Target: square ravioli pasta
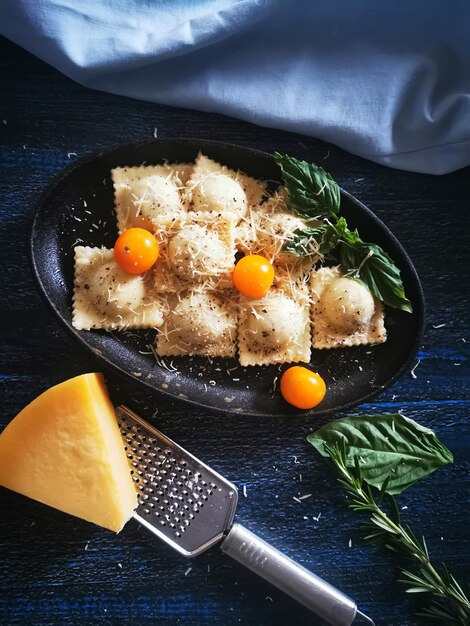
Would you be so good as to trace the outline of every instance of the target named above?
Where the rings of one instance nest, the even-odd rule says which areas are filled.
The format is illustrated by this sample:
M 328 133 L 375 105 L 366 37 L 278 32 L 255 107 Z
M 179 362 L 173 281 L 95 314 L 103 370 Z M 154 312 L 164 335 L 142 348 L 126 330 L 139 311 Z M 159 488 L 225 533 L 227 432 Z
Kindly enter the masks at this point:
M 287 194 L 282 186 L 260 205 L 252 207 L 248 213 L 239 223 L 237 227 L 236 238 L 238 247 L 247 254 L 263 254 L 272 262 L 278 260 L 282 261 L 293 256 L 289 253 L 284 252 L 284 246 L 291 239 L 294 232 L 298 229 L 302 229 L 310 225 L 311 221 L 305 219 L 289 210 Z M 312 265 L 317 259 L 318 255 L 311 260 Z
M 233 357 L 236 353 L 237 310 L 234 301 L 234 293 L 227 291 L 217 291 L 193 289 L 168 296 L 164 321 L 156 339 L 156 352 L 158 356 L 171 356 L 194 355 L 210 357 Z
M 174 292 L 204 285 L 212 289 L 228 288 L 232 286 L 231 275 L 235 262 L 234 224 L 230 215 L 222 215 L 217 212 L 189 212 L 183 218 L 173 219 L 170 224 L 165 220 L 154 220 L 154 233 L 160 246 L 160 253 L 154 272 L 156 290 L 161 293 Z
M 77 246 L 75 250 L 75 265 L 72 325 L 79 330 L 100 329 L 112 330 L 123 329 L 156 328 L 163 323 L 163 306 L 155 291 L 151 271 L 143 275 L 128 274 L 120 269 L 115 261 L 112 249 Z
M 339 267 L 324 267 L 310 273 L 310 288 L 312 300 L 313 348 L 324 349 L 371 344 L 379 344 L 385 342 L 387 337 L 384 321 L 383 305 L 380 301 L 374 298 L 366 287 L 358 281 L 343 275 Z
M 195 211 L 214 211 L 220 213 L 230 213 L 238 219 L 246 215 L 250 207 L 254 206 L 259 204 L 265 192 L 267 186 L 266 182 L 257 180 L 239 171 L 232 170 L 200 153 L 197 158 L 190 178 L 186 186 L 186 196 L 190 204 L 190 208 Z
M 291 283 L 288 281 L 273 288 L 262 298 L 256 300 L 240 297 L 240 304 L 238 335 L 239 360 L 242 366 L 298 362 L 309 362 L 311 351 L 310 324 L 310 305 L 307 289 L 303 283 Z
M 183 164 L 178 164 L 113 168 L 111 172 L 114 188 L 116 218 L 119 234 L 130 227 L 141 227 L 152 231 L 152 220 L 158 217 L 166 216 L 167 220 L 182 215 L 187 211 L 187 205 L 185 201 L 184 187 L 192 171 L 192 164 Z
M 262 204 L 249 210 L 236 226 L 235 239 L 237 248 L 247 254 L 259 254 L 266 257 L 276 268 L 276 275 L 285 276 L 291 276 L 295 279 L 306 275 L 312 266 L 321 256 L 318 249 L 309 249 L 308 256 L 300 257 L 285 251 L 285 246 L 292 238 L 295 231 L 312 225 L 314 220 L 307 220 L 297 215 L 288 209 L 286 192 L 284 188 L 280 188 Z

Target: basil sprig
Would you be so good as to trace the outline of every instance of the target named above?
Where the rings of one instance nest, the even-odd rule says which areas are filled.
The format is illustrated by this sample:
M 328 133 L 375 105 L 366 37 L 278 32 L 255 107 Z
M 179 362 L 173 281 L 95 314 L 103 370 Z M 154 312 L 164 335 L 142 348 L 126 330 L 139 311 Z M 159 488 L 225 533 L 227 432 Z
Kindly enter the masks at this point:
M 362 479 L 369 484 L 381 489 L 387 480 L 385 492 L 393 495 L 398 494 L 419 480 L 445 465 L 453 461 L 453 455 L 439 440 L 433 431 L 400 414 L 370 415 L 348 417 L 330 422 L 309 436 L 308 440 L 322 456 L 329 457 L 329 451 L 337 445 L 346 450 L 345 460 L 348 467 L 354 467 L 356 457 L 358 458 Z
M 439 566 L 432 562 L 425 538 L 416 536 L 407 525 L 402 524 L 399 508 L 394 496 L 443 465 L 453 461 L 452 454 L 439 440 L 433 432 L 399 414 L 348 417 L 327 424 L 307 438 L 323 456 L 328 457 L 338 473 L 338 481 L 349 496 L 348 502 L 351 509 L 369 514 L 369 521 L 363 526 L 366 540 L 384 545 L 395 553 L 405 557 L 412 570 L 401 567 L 401 582 L 407 585 L 407 592 L 423 594 L 429 602 L 421 611 L 421 615 L 445 625 L 456 624 L 463 626 L 470 624 L 470 598 L 456 579 L 443 564 Z
M 324 220 L 323 224 L 296 230 L 283 249 L 297 256 L 304 257 L 318 252 L 323 255 L 334 252 L 344 274 L 348 275 L 363 283 L 375 297 L 390 307 L 412 313 L 412 306 L 405 293 L 400 271 L 388 254 L 378 244 L 363 242 L 357 230 L 351 231 L 344 217 L 339 216 L 340 200 L 340 190 L 329 174 L 319 167 L 276 152 L 274 157 L 281 169 L 283 181 L 289 198 L 289 209 L 306 219 L 319 218 Z

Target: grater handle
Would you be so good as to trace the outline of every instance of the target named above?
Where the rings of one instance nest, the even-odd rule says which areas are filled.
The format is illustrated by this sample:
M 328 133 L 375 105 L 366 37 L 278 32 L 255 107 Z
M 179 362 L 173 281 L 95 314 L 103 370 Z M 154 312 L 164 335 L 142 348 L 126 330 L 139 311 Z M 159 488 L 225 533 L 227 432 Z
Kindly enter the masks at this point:
M 221 550 L 278 588 L 334 626 L 350 626 L 354 621 L 357 611 L 357 606 L 353 601 L 317 576 L 285 555 L 250 531 L 239 524 L 235 523 L 221 545 Z

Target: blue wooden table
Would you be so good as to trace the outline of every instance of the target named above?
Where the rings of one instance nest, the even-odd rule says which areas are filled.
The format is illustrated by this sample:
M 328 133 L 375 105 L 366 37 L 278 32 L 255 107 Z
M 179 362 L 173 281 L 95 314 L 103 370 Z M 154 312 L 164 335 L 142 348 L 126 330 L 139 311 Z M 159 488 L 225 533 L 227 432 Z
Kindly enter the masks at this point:
M 38 295 L 28 261 L 28 238 L 34 204 L 51 177 L 77 158 L 106 147 L 158 137 L 194 137 L 223 140 L 272 152 L 276 149 L 324 165 L 341 185 L 369 205 L 400 239 L 411 256 L 423 282 L 428 308 L 424 339 L 416 359 L 418 366 L 369 404 L 356 408 L 356 413 L 401 412 L 434 429 L 455 455 L 455 462 L 417 485 L 398 499 L 405 520 L 426 537 L 435 562 L 445 561 L 462 581 L 470 570 L 469 523 L 469 345 L 469 260 L 470 170 L 466 169 L 441 178 L 382 168 L 314 139 L 258 127 L 221 116 L 154 105 L 87 90 L 5 40 L 0 43 L 1 241 L 1 429 L 28 402 L 49 386 L 81 373 L 100 370 L 99 362 L 70 338 Z M 215 548 L 189 563 L 131 521 L 117 536 L 0 488 L 0 625 L 33 624 L 37 626 L 95 624 L 99 625 L 214 624 L 277 625 L 320 624 L 311 614 L 224 556 Z M 416 598 L 406 595 L 396 581 L 397 571 L 393 556 L 381 548 L 364 546 L 359 528 L 361 516 L 349 510 L 331 472 L 304 438 L 323 421 L 303 418 L 257 420 L 249 417 L 216 415 L 171 402 L 106 372 L 113 399 L 123 401 L 234 482 L 240 489 L 239 518 L 250 528 L 356 599 L 360 607 L 383 626 L 422 624 L 414 615 Z

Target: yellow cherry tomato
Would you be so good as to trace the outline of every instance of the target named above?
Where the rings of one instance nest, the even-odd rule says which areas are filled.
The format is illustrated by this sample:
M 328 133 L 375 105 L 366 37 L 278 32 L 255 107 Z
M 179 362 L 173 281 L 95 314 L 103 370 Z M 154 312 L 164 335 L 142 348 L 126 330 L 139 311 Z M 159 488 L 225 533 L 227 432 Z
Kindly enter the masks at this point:
M 264 257 L 260 255 L 247 255 L 239 260 L 236 265 L 232 274 L 233 281 L 235 286 L 240 293 L 251 298 L 261 298 L 267 293 L 272 285 L 274 278 L 274 269 L 270 262 Z
M 286 401 L 296 407 L 302 409 L 309 409 L 318 405 L 324 398 L 326 391 L 326 386 L 324 380 L 316 373 L 302 366 L 293 366 L 286 370 L 281 377 L 280 386 L 281 394 Z
M 123 271 L 133 274 L 137 274 L 145 272 L 153 266 L 159 255 L 159 246 L 155 237 L 148 231 L 142 228 L 130 228 L 122 233 L 118 238 L 114 247 L 114 257 L 116 262 Z

